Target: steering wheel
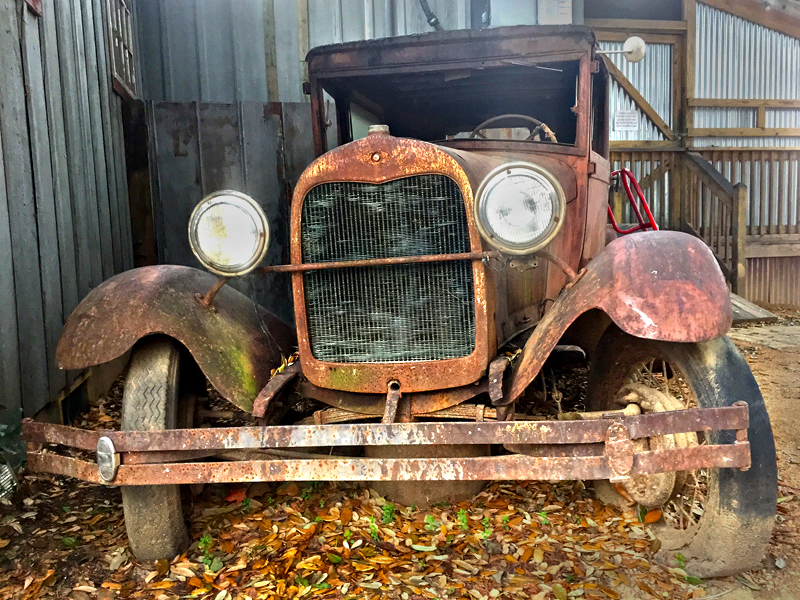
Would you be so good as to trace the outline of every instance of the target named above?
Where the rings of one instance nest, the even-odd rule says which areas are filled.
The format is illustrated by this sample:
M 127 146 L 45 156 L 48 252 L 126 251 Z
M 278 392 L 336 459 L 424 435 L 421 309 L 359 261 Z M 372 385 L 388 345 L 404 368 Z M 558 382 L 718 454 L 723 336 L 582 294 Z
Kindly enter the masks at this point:
M 510 113 L 493 117 L 479 124 L 470 134 L 470 139 L 480 138 L 485 139 L 489 139 L 480 132 L 489 126 L 501 121 L 510 120 L 520 120 L 535 124 L 535 127 L 524 141 L 530 141 L 538 134 L 544 134 L 549 142 L 557 143 L 556 137 L 552 130 L 543 122 L 527 115 Z

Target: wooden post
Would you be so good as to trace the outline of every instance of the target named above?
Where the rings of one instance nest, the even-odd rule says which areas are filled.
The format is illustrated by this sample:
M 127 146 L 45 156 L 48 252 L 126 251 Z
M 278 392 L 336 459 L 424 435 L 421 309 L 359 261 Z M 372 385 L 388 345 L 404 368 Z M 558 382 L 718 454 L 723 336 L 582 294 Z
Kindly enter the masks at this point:
M 696 0 L 683 0 L 683 17 L 687 24 L 685 40 L 685 48 L 684 57 L 686 62 L 684 91 L 686 100 L 684 102 L 684 119 L 687 132 L 694 128 L 694 108 L 688 105 L 688 99 L 695 97 L 695 77 L 696 45 Z M 687 146 L 691 146 L 691 140 L 687 139 L 685 143 Z
M 734 186 L 733 205 L 732 234 L 733 247 L 732 252 L 732 291 L 737 294 L 743 294 L 745 289 L 746 269 L 746 245 L 748 198 L 748 187 L 742 183 L 738 183 Z
M 669 223 L 668 228 L 672 230 L 681 231 L 681 220 L 683 201 L 683 182 L 682 184 L 683 159 L 682 152 L 673 152 L 670 158 L 670 166 L 669 170 L 670 182 L 669 188 L 670 202 Z
M 687 161 L 686 150 L 679 153 L 679 170 L 681 174 L 681 195 L 678 215 L 679 221 L 677 231 L 687 232 L 688 214 L 689 209 L 692 201 L 691 196 L 692 190 L 691 186 L 692 180 L 692 175 L 687 165 Z

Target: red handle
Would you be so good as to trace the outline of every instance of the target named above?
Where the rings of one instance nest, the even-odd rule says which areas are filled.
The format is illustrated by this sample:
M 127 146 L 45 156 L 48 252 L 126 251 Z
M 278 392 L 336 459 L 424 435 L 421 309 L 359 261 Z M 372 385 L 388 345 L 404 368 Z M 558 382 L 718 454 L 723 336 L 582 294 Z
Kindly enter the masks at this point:
M 648 204 L 640 187 L 633 173 L 628 168 L 623 168 L 612 173 L 612 177 L 618 175 L 623 184 L 629 199 L 630 204 L 637 218 L 639 224 L 627 230 L 622 230 L 618 227 L 610 206 L 608 208 L 608 215 L 614 230 L 619 234 L 624 235 L 639 231 L 644 231 L 650 229 L 655 231 L 659 230 Z M 643 217 L 630 186 L 632 181 L 638 200 L 645 212 L 647 219 Z

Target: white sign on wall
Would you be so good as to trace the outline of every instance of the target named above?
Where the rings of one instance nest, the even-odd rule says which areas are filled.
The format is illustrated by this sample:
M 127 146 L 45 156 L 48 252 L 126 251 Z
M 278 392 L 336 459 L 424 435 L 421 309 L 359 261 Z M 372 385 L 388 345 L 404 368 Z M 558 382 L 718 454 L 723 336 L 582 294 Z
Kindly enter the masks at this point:
M 572 0 L 538 0 L 538 23 L 544 25 L 559 25 L 572 23 Z
M 639 115 L 636 111 L 619 110 L 615 112 L 614 119 L 614 131 L 639 131 Z

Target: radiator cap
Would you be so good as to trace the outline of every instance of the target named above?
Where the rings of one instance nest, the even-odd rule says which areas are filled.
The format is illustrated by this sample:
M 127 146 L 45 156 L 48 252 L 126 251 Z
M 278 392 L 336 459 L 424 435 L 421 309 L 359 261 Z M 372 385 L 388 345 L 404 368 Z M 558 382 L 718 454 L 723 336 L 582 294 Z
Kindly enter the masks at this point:
M 379 134 L 384 134 L 389 135 L 390 133 L 388 125 L 382 124 L 375 125 L 370 125 L 368 129 L 368 135 Z

